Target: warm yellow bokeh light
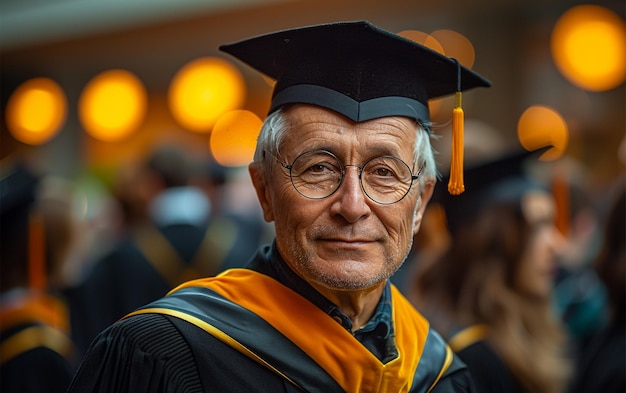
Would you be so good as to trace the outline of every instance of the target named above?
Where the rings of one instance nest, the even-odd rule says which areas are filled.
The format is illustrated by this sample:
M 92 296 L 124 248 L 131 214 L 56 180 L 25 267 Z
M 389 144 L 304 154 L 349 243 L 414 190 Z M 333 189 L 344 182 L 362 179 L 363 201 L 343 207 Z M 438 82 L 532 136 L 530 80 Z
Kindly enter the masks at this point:
M 67 114 L 67 99 L 61 87 L 55 82 L 48 78 L 34 78 L 23 83 L 13 92 L 8 101 L 5 114 L 8 131 L 18 140 L 29 145 L 39 145 L 48 141 L 58 133 L 65 121 Z
M 276 80 L 270 77 L 263 74 L 262 77 L 265 82 L 269 87 L 273 89 L 274 88 L 276 84 Z
M 475 52 L 474 47 L 470 40 L 463 35 L 455 31 L 449 30 L 438 30 L 431 33 L 431 35 L 436 41 L 440 43 L 444 50 L 446 56 L 457 59 L 460 63 L 468 68 L 473 66 L 475 59 Z
M 423 45 L 441 54 L 446 54 L 442 45 L 436 38 L 426 33 L 420 31 L 414 30 L 407 30 L 397 33 L 401 36 Z
M 459 62 L 467 67 L 473 66 L 474 60 L 474 51 L 473 46 L 469 40 L 459 33 L 448 30 L 438 30 L 430 34 L 415 30 L 407 30 L 397 33 L 401 36 L 423 45 L 439 53 L 447 56 L 456 58 Z M 429 111 L 433 120 L 439 117 L 441 109 L 449 98 L 445 98 L 429 99 Z
M 559 18 L 553 30 L 551 40 L 551 51 L 555 63 L 563 75 L 574 84 L 589 91 L 605 91 L 616 87 L 623 83 L 626 77 L 626 24 L 617 14 L 603 7 L 594 5 L 580 5 L 571 8 Z
M 245 81 L 236 67 L 224 59 L 209 57 L 205 57 L 193 61 L 184 66 L 174 77 L 169 88 L 168 96 L 170 109 L 173 116 L 180 125 L 191 131 L 202 133 L 210 132 L 217 119 L 226 112 L 240 108 L 245 100 Z
M 567 124 L 558 112 L 549 107 L 536 105 L 526 109 L 519 119 L 517 129 L 519 141 L 524 148 L 529 151 L 533 151 L 548 146 L 553 146 L 541 156 L 542 160 L 549 161 L 553 160 L 561 156 L 565 151 L 568 145 L 569 135 Z
M 226 113 L 219 118 L 216 122 L 210 137 L 210 149 L 213 156 L 218 163 L 225 166 L 240 166 L 248 164 L 253 159 L 257 138 L 262 125 L 262 121 L 258 116 L 251 112 L 246 110 L 235 110 Z
M 147 93 L 141 81 L 129 71 L 117 69 L 103 72 L 95 77 L 86 85 L 79 99 L 79 117 L 82 125 L 87 133 L 96 139 L 108 142 L 113 142 L 123 140 L 138 129 L 145 117 L 147 105 Z
M 446 102 L 446 100 L 450 97 L 445 97 L 441 98 L 431 99 L 428 102 L 429 111 L 430 115 L 431 121 L 435 121 L 435 119 L 440 120 L 439 117 L 441 114 L 442 107 L 444 107 Z M 451 115 L 451 110 L 450 113 L 448 117 L 452 116 Z

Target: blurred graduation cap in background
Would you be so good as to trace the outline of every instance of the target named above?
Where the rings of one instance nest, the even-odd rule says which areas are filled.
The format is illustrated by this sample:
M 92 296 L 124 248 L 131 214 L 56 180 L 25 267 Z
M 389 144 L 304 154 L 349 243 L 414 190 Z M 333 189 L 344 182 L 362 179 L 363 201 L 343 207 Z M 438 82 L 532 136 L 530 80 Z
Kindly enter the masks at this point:
M 38 268 L 43 269 L 42 261 L 38 258 L 43 252 L 43 244 L 38 245 L 37 249 L 33 250 L 36 229 L 42 229 L 38 227 L 33 227 L 31 212 L 35 203 L 40 182 L 40 177 L 32 170 L 22 163 L 15 163 L 2 173 L 0 181 L 0 258 L 4 285 L 6 280 L 16 279 L 15 274 L 22 275 L 35 273 L 30 271 L 34 262 L 38 263 Z M 39 286 L 42 282 L 31 280 L 30 284 Z M 38 274 L 36 280 L 42 279 Z
M 360 122 L 387 116 L 407 116 L 429 126 L 430 120 L 428 100 L 457 93 L 457 101 L 453 118 L 453 127 L 462 130 L 461 92 L 476 87 L 490 87 L 489 81 L 456 61 L 425 46 L 377 27 L 366 21 L 358 21 L 315 25 L 272 33 L 221 46 L 221 50 L 236 57 L 257 70 L 276 80 L 269 112 L 273 112 L 286 105 L 298 103 L 313 104 L 332 110 L 356 122 Z M 463 146 L 462 134 L 457 139 L 457 148 Z M 462 151 L 458 151 L 454 159 L 461 160 L 462 171 Z M 458 171 L 459 167 L 453 164 L 452 172 Z
M 38 177 L 28 168 L 23 164 L 17 163 L 3 173 L 0 182 L 0 214 L 3 219 L 13 215 L 22 217 L 35 200 L 36 189 L 39 181 Z
M 538 163 L 538 159 L 549 147 L 532 151 L 520 150 L 509 152 L 483 162 L 477 163 L 465 169 L 465 180 L 468 187 L 463 194 L 454 196 L 449 194 L 439 182 L 435 188 L 431 203 L 440 205 L 443 209 L 448 229 L 453 236 L 465 223 L 469 223 L 481 214 L 482 210 L 486 207 L 497 202 L 512 202 L 521 201 L 522 196 L 527 192 L 534 190 L 550 191 L 545 185 L 535 179 L 528 173 L 527 166 L 534 163 Z M 448 177 L 443 177 L 441 183 L 445 183 Z

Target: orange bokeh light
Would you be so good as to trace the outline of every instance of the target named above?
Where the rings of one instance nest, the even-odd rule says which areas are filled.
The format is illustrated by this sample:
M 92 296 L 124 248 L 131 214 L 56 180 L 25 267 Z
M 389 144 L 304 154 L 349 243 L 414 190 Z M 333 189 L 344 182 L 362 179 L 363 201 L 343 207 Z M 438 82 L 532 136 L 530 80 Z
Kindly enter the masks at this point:
M 118 69 L 103 72 L 92 79 L 85 87 L 79 100 L 79 115 L 81 122 L 87 133 L 96 139 L 108 142 L 116 142 L 126 138 L 138 129 L 145 117 L 147 106 L 147 94 L 142 83 L 135 75 L 128 71 Z
M 551 49 L 554 62 L 563 75 L 574 84 L 579 87 L 591 91 L 603 91 L 615 88 L 626 80 L 626 24 L 617 14 L 603 7 L 594 5 L 580 5 L 571 8 L 559 18 L 552 32 L 551 41 Z
M 461 64 L 469 68 L 473 66 L 475 59 L 475 52 L 474 47 L 470 40 L 463 35 L 453 30 L 438 30 L 431 33 L 431 35 L 444 49 L 446 56 L 457 59 Z
M 65 121 L 67 114 L 67 99 L 61 87 L 55 82 L 48 78 L 34 78 L 23 83 L 13 92 L 8 101 L 5 113 L 8 131 L 18 140 L 29 145 L 39 145 L 48 141 L 58 133 Z
M 520 143 L 526 150 L 531 151 L 552 145 L 552 148 L 546 151 L 540 158 L 545 161 L 551 161 L 561 156 L 565 151 L 568 145 L 569 135 L 567 124 L 558 112 L 551 108 L 544 106 L 535 105 L 526 109 L 519 119 L 517 130 Z
M 433 36 L 423 32 L 415 30 L 407 30 L 397 33 L 401 36 L 423 45 L 441 54 L 445 54 L 444 48 L 438 40 Z
M 210 132 L 217 119 L 226 112 L 240 108 L 244 102 L 246 89 L 244 80 L 237 68 L 226 60 L 212 57 L 204 57 L 194 60 L 186 65 L 176 74 L 171 83 L 168 94 L 169 105 L 172 115 L 179 124 L 190 131 L 201 133 L 206 133 Z
M 227 166 L 239 166 L 246 165 L 252 160 L 256 146 L 256 141 L 262 125 L 262 121 L 258 116 L 251 112 L 246 110 L 235 110 L 226 113 L 219 118 L 216 122 L 210 137 L 210 146 L 211 152 L 216 161 L 222 165 Z

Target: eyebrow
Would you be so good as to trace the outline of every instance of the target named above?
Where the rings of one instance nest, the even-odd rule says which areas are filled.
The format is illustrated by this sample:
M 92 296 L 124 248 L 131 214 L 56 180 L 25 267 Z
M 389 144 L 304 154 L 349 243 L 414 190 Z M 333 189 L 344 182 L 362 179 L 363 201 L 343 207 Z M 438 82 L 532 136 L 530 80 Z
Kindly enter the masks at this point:
M 368 152 L 372 151 L 378 153 L 375 155 L 390 155 L 398 157 L 400 157 L 399 151 L 395 148 L 391 149 L 387 146 L 381 146 L 377 145 L 372 147 L 368 147 Z

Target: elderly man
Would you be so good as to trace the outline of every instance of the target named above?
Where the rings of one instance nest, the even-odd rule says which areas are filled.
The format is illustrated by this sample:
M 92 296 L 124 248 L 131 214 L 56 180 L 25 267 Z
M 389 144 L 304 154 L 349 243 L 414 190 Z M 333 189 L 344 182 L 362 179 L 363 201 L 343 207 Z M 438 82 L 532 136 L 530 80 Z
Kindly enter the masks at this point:
M 365 22 L 348 22 L 307 27 L 263 35 L 220 48 L 277 80 L 269 114 L 261 130 L 254 159 L 249 169 L 266 220 L 275 222 L 276 240 L 258 252 L 244 269 L 232 269 L 219 276 L 185 283 L 167 296 L 140 309 L 108 328 L 94 341 L 74 381 L 71 391 L 146 392 L 150 391 L 281 392 L 473 392 L 469 372 L 427 322 L 388 280 L 401 265 L 408 253 L 437 178 L 429 136 L 428 99 L 479 86 L 489 86 L 487 81 L 443 55 Z

